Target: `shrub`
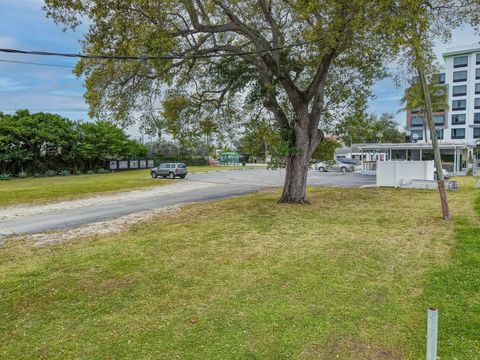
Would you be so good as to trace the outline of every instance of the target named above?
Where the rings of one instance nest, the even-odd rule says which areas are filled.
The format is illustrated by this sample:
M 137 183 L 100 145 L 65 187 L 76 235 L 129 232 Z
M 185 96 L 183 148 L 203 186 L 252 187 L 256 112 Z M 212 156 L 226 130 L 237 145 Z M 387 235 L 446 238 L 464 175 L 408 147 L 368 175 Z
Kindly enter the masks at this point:
M 45 171 L 45 176 L 50 177 L 55 176 L 57 175 L 56 171 L 52 170 L 49 170 Z
M 107 169 L 99 168 L 101 169 L 97 169 L 96 173 L 99 174 L 104 174 L 111 173 L 111 170 Z
M 71 175 L 69 170 L 63 170 L 61 171 L 60 171 L 58 175 L 63 176 L 69 176 Z
M 473 169 L 471 168 L 470 167 L 467 171 L 467 175 L 469 176 L 473 175 Z
M 89 170 L 85 173 L 88 175 L 92 175 L 96 173 L 92 170 Z
M 32 176 L 36 178 L 44 177 L 45 175 L 39 172 L 34 172 Z
M 10 174 L 2 173 L 4 174 L 0 174 L 0 180 L 10 180 L 11 178 Z
M 27 178 L 27 173 L 26 173 L 22 171 L 23 172 L 18 173 L 17 176 L 19 178 Z

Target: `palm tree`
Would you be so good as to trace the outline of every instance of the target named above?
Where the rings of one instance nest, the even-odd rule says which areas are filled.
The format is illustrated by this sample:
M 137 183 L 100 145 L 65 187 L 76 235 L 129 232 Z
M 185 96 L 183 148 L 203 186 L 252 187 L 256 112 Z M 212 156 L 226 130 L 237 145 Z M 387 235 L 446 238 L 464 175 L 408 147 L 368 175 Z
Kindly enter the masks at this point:
M 416 111 L 423 115 L 424 120 L 423 125 L 425 137 L 425 141 L 427 141 L 427 122 L 425 121 L 426 109 L 425 99 L 422 86 L 419 82 L 415 82 L 406 89 L 401 101 L 403 108 L 400 109 L 399 112 L 408 110 L 412 111 Z M 434 84 L 430 84 L 429 88 L 429 92 L 432 104 L 432 108 L 434 112 L 444 111 L 443 110 L 448 110 L 447 89 L 446 85 Z
M 159 145 L 161 142 L 162 134 L 165 133 L 167 128 L 165 119 L 157 115 L 145 115 L 142 119 L 142 126 L 146 133 L 150 135 L 157 136 Z

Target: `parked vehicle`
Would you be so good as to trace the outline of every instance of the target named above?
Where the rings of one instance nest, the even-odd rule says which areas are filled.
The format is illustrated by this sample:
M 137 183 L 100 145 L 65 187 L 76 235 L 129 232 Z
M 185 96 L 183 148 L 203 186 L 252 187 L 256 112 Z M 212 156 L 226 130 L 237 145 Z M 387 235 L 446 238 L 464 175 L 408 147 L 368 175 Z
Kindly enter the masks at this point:
M 156 178 L 160 176 L 164 178 L 168 178 L 173 179 L 176 177 L 185 178 L 188 173 L 186 164 L 182 163 L 163 163 L 159 166 L 151 169 L 151 174 L 152 178 Z
M 360 161 L 355 159 L 350 159 L 347 158 L 343 159 L 338 159 L 338 161 L 342 163 L 351 165 L 356 166 L 360 165 Z
M 320 172 L 335 171 L 339 171 L 343 173 L 350 172 L 354 171 L 354 166 L 350 164 L 346 164 L 339 161 L 337 161 L 332 164 L 329 164 L 321 162 L 315 164 L 315 168 Z

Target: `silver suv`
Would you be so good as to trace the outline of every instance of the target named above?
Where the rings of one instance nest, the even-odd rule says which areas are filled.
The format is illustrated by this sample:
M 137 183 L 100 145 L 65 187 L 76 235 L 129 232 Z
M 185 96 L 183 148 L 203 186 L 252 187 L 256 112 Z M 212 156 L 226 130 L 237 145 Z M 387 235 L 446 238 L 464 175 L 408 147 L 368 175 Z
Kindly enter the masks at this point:
M 176 177 L 185 178 L 188 173 L 186 164 L 182 163 L 163 163 L 159 166 L 151 169 L 151 174 L 152 178 L 156 178 L 160 176 L 164 178 L 168 178 L 173 179 Z

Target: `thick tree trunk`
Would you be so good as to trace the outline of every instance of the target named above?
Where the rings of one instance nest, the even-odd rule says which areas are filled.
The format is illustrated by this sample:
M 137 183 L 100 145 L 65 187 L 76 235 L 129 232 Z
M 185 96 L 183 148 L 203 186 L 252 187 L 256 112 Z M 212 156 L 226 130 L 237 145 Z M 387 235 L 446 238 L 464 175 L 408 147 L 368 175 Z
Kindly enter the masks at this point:
M 450 220 L 451 217 L 448 204 L 443 173 L 443 169 L 436 131 L 435 124 L 433 118 L 433 112 L 428 83 L 425 74 L 422 64 L 420 61 L 417 70 L 422 87 L 425 99 L 426 115 L 426 121 L 430 130 L 430 136 L 432 143 L 435 167 L 437 172 L 438 188 L 440 197 L 443 216 L 443 220 Z
M 288 156 L 286 159 L 286 171 L 283 192 L 279 202 L 282 203 L 292 203 L 303 204 L 308 203 L 306 192 L 306 187 L 309 163 L 309 158 L 304 155 L 297 154 L 296 156 Z
M 285 160 L 286 172 L 284 186 L 282 195 L 279 201 L 281 203 L 291 203 L 304 204 L 308 203 L 306 189 L 307 179 L 311 156 L 313 152 L 318 145 L 321 139 L 320 132 L 315 132 L 309 131 L 308 125 L 308 119 L 298 122 L 295 131 L 295 138 L 293 142 L 295 149 L 294 154 L 287 156 Z

